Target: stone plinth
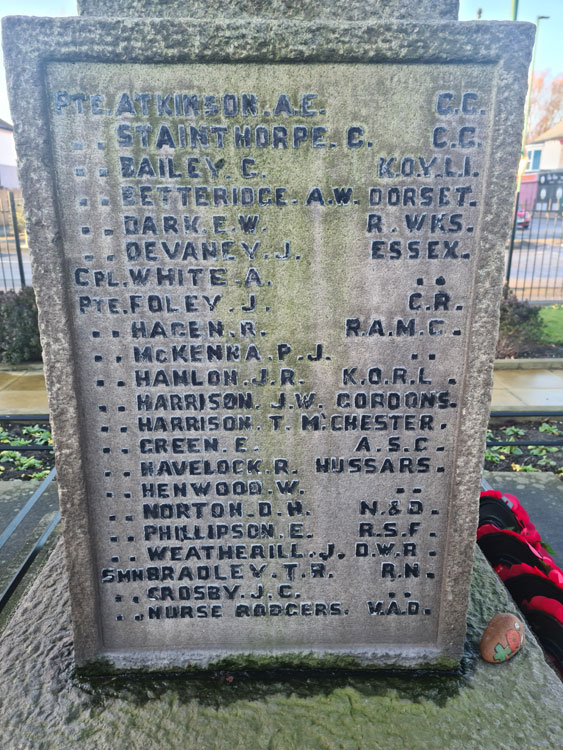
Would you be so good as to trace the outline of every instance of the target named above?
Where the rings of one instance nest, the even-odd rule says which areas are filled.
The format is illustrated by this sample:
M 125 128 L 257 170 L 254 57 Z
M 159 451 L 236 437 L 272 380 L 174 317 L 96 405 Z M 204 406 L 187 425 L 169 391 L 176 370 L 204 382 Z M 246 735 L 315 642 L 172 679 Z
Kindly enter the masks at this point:
M 490 665 L 477 657 L 480 636 L 489 619 L 499 611 L 518 611 L 477 548 L 471 593 L 464 670 L 456 676 L 345 675 L 337 672 L 244 674 L 229 672 L 229 666 L 207 678 L 106 679 L 90 683 L 72 678 L 73 652 L 68 589 L 63 570 L 62 550 L 60 545 L 0 638 L 0 745 L 11 750 L 76 750 L 110 750 L 148 745 L 157 750 L 197 745 L 208 748 L 302 748 L 337 747 L 366 750 L 373 748 L 431 750 L 439 746 L 452 750 L 512 750 L 529 747 L 551 750 L 559 745 L 563 730 L 561 714 L 563 686 L 546 661 L 532 634 L 527 632 L 525 649 L 504 665 Z

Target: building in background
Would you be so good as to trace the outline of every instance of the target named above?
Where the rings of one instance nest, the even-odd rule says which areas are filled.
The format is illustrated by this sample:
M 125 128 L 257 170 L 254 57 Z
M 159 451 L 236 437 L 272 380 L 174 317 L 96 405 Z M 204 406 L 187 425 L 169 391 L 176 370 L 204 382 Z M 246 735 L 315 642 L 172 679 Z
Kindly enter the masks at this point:
M 536 210 L 545 211 L 563 211 L 563 119 L 561 122 L 546 131 L 526 146 L 528 161 L 526 171 L 522 178 L 519 204 L 530 211 Z
M 19 183 L 17 169 L 17 163 L 13 132 L 13 126 L 7 122 L 0 119 L 0 189 L 15 190 L 19 190 Z

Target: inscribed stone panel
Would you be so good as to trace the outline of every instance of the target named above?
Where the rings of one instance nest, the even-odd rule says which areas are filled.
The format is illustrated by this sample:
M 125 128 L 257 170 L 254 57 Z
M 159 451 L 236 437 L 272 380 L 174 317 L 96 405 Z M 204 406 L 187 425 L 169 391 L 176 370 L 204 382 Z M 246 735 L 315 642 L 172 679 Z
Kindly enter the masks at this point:
M 241 65 L 146 66 L 51 63 L 48 72 L 54 146 L 79 388 L 104 642 L 112 649 L 165 648 L 304 649 L 368 643 L 430 646 L 436 637 L 459 411 L 492 95 L 479 66 Z

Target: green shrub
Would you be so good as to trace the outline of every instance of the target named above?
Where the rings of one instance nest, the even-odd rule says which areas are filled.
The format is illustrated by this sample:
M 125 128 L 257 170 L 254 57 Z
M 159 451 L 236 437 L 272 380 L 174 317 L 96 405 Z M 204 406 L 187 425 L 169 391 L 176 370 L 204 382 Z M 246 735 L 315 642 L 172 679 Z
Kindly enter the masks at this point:
M 34 291 L 31 287 L 25 287 L 18 292 L 10 291 L 0 293 L 0 361 L 10 364 L 14 364 L 41 359 L 42 357 L 38 325 L 38 317 Z
M 530 305 L 528 301 L 518 301 L 513 292 L 509 291 L 507 295 L 501 301 L 499 338 L 497 346 L 497 358 L 510 358 L 516 356 L 526 349 L 528 345 L 539 342 L 542 336 L 544 326 L 540 314 L 541 308 Z

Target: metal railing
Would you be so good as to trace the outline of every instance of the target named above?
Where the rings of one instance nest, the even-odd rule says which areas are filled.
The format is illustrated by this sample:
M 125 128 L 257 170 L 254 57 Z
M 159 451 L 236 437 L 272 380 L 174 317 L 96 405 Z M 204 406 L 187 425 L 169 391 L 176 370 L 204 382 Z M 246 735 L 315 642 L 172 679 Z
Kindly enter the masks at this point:
M 6 606 L 35 559 L 47 543 L 61 519 L 60 511 L 56 511 L 47 526 L 34 543 L 17 568 L 9 581 L 0 590 L 0 614 Z M 9 543 L 15 532 L 30 518 L 30 514 L 37 508 L 40 500 L 56 476 L 56 469 L 53 468 L 17 514 L 8 524 L 0 536 L 0 550 Z M 4 423 L 28 424 L 49 422 L 50 417 L 46 414 L 26 415 L 17 415 L 1 414 L 0 419 L 0 426 Z M 28 445 L 15 447 L 17 451 L 53 451 L 53 446 L 49 444 L 45 445 L 32 442 Z M 11 443 L 0 444 L 0 450 L 15 448 Z M 43 512 L 37 523 L 47 517 Z
M 486 447 L 535 446 L 563 446 L 563 439 L 557 439 L 549 438 L 536 440 L 514 440 L 516 439 L 507 440 L 487 439 L 486 443 Z M 508 417 L 512 419 L 546 417 L 560 419 L 563 415 L 563 411 L 549 411 L 535 410 L 537 411 L 525 412 L 503 411 L 490 411 L 490 418 Z
M 5 587 L 0 593 L 0 614 L 31 565 L 45 545 L 61 519 L 60 511 L 56 511 L 47 527 L 35 542 L 23 561 Z M 53 468 L 24 506 L 11 521 L 0 536 L 0 551 L 9 540 L 14 533 L 28 517 L 56 475 L 56 469 Z
M 31 272 L 25 227 L 23 222 L 22 203 L 21 198 L 12 191 L 0 190 L 0 291 L 17 290 L 31 284 Z
M 563 303 L 563 211 L 525 211 L 521 209 L 515 213 L 511 240 L 506 256 L 505 284 L 519 299 L 544 304 Z

